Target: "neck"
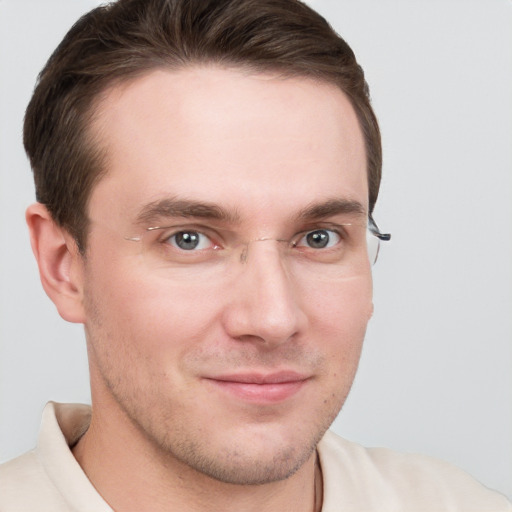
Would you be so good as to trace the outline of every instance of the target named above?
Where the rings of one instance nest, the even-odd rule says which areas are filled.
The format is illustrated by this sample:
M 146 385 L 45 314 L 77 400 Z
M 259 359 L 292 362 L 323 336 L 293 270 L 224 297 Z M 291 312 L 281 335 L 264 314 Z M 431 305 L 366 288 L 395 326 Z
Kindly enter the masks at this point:
M 240 485 L 221 482 L 195 470 L 177 460 L 169 454 L 161 453 L 128 421 L 105 421 L 94 410 L 90 428 L 73 449 L 73 454 L 93 485 L 112 508 L 118 512 L 179 510 L 199 512 L 215 510 L 246 512 L 269 512 L 287 510 L 298 512 L 320 512 L 322 501 L 322 478 L 320 466 L 315 452 L 292 476 L 284 480 L 258 485 Z

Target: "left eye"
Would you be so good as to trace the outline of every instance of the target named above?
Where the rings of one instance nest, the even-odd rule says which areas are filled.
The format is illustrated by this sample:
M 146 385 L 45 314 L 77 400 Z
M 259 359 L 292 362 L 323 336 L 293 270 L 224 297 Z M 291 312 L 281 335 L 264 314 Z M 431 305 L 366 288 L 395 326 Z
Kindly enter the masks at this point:
M 332 247 L 339 243 L 341 239 L 340 235 L 334 231 L 325 229 L 319 229 L 317 230 L 311 231 L 302 236 L 295 245 L 298 246 L 304 247 L 304 246 L 315 249 L 323 249 Z
M 171 245 L 179 249 L 187 251 L 206 249 L 212 246 L 212 241 L 205 235 L 196 231 L 180 231 L 168 237 L 166 240 Z

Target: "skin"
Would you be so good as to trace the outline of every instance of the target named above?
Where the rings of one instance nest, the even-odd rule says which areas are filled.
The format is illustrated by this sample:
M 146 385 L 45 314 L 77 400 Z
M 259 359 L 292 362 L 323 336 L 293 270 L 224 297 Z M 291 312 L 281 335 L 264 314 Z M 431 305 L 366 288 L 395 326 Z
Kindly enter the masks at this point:
M 353 274 L 314 278 L 285 257 L 276 239 L 288 238 L 315 223 L 298 219 L 298 213 L 312 204 L 340 199 L 361 205 L 361 218 L 367 215 L 368 195 L 363 139 L 353 109 L 344 94 L 334 86 L 301 78 L 283 78 L 215 67 L 200 67 L 174 71 L 158 70 L 107 91 L 99 104 L 92 130 L 103 141 L 108 171 L 94 189 L 88 206 L 91 225 L 85 257 L 80 256 L 70 235 L 55 225 L 42 205 L 33 205 L 27 213 L 34 251 L 39 263 L 43 285 L 64 319 L 85 324 L 90 368 L 93 410 L 92 423 L 73 453 L 94 485 L 114 510 L 319 510 L 321 503 L 321 471 L 316 462 L 315 447 L 343 405 L 356 372 L 365 330 L 373 309 L 370 266 L 361 252 Z M 234 256 L 225 274 L 207 279 L 194 278 L 195 265 L 161 272 L 148 264 L 147 254 L 141 257 L 141 242 L 125 240 L 143 228 L 137 218 L 144 206 L 169 198 L 213 203 L 231 214 L 227 219 L 187 217 L 150 219 L 156 225 L 175 223 L 206 227 L 226 246 L 231 239 L 244 240 L 271 239 L 250 243 L 245 262 Z M 274 376 L 286 372 L 298 377 L 300 384 L 259 387 L 219 382 L 227 375 Z M 321 218 L 320 223 L 346 222 L 347 214 L 337 212 Z

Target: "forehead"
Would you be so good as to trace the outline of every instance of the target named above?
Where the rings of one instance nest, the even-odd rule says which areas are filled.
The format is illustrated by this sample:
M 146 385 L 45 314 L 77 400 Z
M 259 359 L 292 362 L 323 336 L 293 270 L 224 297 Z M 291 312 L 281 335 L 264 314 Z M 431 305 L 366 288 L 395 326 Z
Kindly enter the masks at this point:
M 308 203 L 334 197 L 356 200 L 367 206 L 366 162 L 363 139 L 354 110 L 343 92 L 333 85 L 304 78 L 281 78 L 274 75 L 249 73 L 238 69 L 224 69 L 210 66 L 183 69 L 178 71 L 156 70 L 125 84 L 115 86 L 106 93 L 98 107 L 92 130 L 106 150 L 106 173 L 92 193 L 89 208 L 90 216 L 107 214 L 124 220 L 133 218 L 144 205 L 169 196 L 214 203 L 250 214 L 251 208 L 259 211 L 300 210 Z

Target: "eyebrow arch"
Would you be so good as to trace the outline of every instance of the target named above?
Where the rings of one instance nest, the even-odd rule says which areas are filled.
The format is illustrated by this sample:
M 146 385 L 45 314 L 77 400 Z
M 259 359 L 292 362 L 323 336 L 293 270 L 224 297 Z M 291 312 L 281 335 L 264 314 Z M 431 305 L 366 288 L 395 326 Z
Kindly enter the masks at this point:
M 369 214 L 363 204 L 358 201 L 346 199 L 335 198 L 323 202 L 313 203 L 298 212 L 297 218 L 301 220 L 314 220 L 341 214 L 355 214 L 359 216 L 365 217 Z
M 136 224 L 141 225 L 153 224 L 166 218 L 173 218 L 177 217 L 211 219 L 235 224 L 240 222 L 240 215 L 235 211 L 229 211 L 214 203 L 174 198 L 164 198 L 144 205 L 136 217 Z M 366 218 L 367 212 L 364 206 L 359 201 L 335 198 L 326 201 L 310 204 L 298 212 L 296 218 L 302 221 L 319 219 L 341 214 L 355 214 Z
M 140 225 L 149 224 L 159 221 L 163 218 L 175 218 L 175 217 L 211 219 L 231 223 L 239 222 L 239 214 L 235 211 L 231 212 L 213 203 L 189 200 L 185 199 L 165 198 L 144 205 L 136 217 L 136 223 Z

